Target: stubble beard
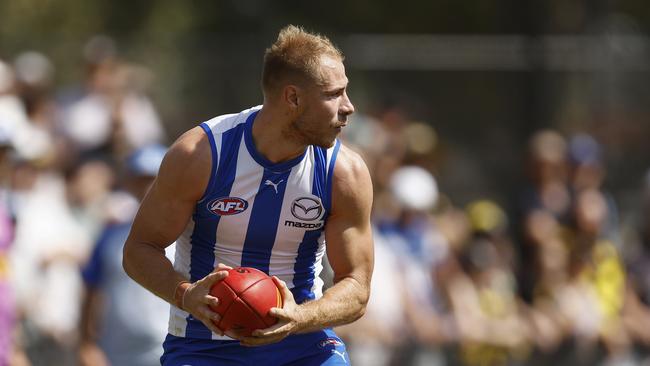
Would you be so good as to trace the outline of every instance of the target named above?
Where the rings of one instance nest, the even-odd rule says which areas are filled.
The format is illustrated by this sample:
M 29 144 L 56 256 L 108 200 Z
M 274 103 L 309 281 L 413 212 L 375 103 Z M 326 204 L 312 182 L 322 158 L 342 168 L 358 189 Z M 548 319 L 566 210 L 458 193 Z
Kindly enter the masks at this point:
M 329 148 L 333 146 L 334 140 L 330 141 L 321 133 L 312 128 L 307 121 L 298 118 L 293 120 L 283 132 L 283 136 L 306 146 L 310 145 L 314 145 L 325 148 Z

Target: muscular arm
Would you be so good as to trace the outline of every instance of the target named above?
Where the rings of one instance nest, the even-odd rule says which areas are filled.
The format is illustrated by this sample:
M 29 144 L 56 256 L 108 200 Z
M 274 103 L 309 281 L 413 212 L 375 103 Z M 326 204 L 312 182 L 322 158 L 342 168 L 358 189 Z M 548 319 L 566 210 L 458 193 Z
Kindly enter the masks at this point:
M 332 200 L 332 212 L 327 222 L 325 230 L 328 258 L 334 272 L 334 286 L 327 290 L 319 300 L 308 302 L 300 306 L 301 319 L 305 327 L 298 332 L 306 332 L 349 323 L 359 318 L 364 314 L 370 293 L 370 284 L 373 267 L 373 247 L 370 214 L 372 202 L 372 185 L 367 168 L 361 158 L 349 149 L 342 147 L 334 170 Z
M 163 161 L 158 176 L 142 202 L 124 247 L 123 266 L 127 274 L 138 283 L 166 301 L 179 306 L 179 292 L 189 291 L 192 285 L 182 282 L 189 280 L 174 270 L 172 263 L 165 256 L 164 249 L 176 240 L 184 230 L 192 214 L 196 203 L 202 196 L 208 183 L 211 170 L 211 151 L 207 137 L 198 126 L 184 134 L 172 146 Z M 217 299 L 211 298 L 210 301 L 205 300 L 203 307 L 199 304 L 188 304 L 186 298 L 184 309 L 192 313 L 212 330 L 220 333 L 208 319 L 215 319 L 216 314 L 209 311 L 206 304 Z M 206 282 L 214 283 L 219 277 L 214 272 Z M 197 300 L 206 298 L 207 291 L 201 296 L 196 296 Z
M 271 328 L 255 331 L 252 337 L 243 338 L 242 343 L 246 345 L 261 345 L 276 342 L 292 333 L 303 333 L 352 322 L 363 315 L 369 298 L 371 276 L 373 268 L 373 245 L 370 221 L 370 213 L 372 202 L 372 185 L 367 168 L 359 156 L 348 149 L 342 148 L 337 161 L 334 172 L 332 194 L 332 210 L 325 229 L 328 257 L 334 272 L 334 284 L 320 299 L 296 305 L 290 292 L 282 281 L 276 280 L 283 293 L 285 304 L 283 309 L 272 309 L 271 314 L 279 318 L 280 322 Z

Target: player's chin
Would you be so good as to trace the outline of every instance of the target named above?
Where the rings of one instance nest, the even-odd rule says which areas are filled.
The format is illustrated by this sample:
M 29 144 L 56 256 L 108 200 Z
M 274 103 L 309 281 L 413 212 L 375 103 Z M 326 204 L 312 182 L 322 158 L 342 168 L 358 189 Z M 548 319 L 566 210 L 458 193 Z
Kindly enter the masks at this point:
M 334 146 L 336 137 L 338 134 L 333 137 L 334 138 L 328 139 L 323 139 L 314 144 L 315 145 L 316 145 L 323 148 L 328 149 Z

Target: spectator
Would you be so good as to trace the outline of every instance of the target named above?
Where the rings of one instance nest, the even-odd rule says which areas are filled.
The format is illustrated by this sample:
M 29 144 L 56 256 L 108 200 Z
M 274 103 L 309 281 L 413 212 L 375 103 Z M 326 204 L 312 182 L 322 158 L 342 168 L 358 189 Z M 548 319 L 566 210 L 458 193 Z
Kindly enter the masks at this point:
M 14 173 L 17 224 L 15 242 L 11 252 L 11 259 L 15 274 L 15 285 L 19 308 L 23 315 L 25 334 L 27 339 L 26 352 L 34 363 L 50 362 L 54 364 L 66 364 L 72 362 L 78 331 L 79 304 L 82 287 L 78 268 L 89 254 L 99 218 L 93 208 L 93 203 L 102 201 L 107 195 L 113 180 L 111 167 L 101 160 L 92 159 L 78 162 L 65 174 L 38 161 L 21 161 Z
M 159 321 L 169 313 L 169 305 L 134 282 L 124 272 L 122 266 L 122 249 L 130 228 L 139 201 L 143 198 L 156 175 L 166 149 L 158 145 L 139 148 L 128 158 L 125 167 L 124 188 L 125 192 L 115 192 L 109 205 L 109 212 L 115 213 L 102 232 L 89 260 L 82 271 L 85 287 L 80 328 L 81 334 L 81 344 L 79 350 L 80 365 L 97 366 L 106 365 L 139 366 L 160 365 L 161 345 L 167 333 L 166 327 Z
M 570 166 L 570 181 L 572 191 L 576 194 L 584 190 L 591 189 L 598 190 L 605 200 L 607 210 L 606 217 L 606 221 L 602 226 L 603 232 L 599 234 L 608 238 L 616 245 L 621 245 L 620 229 L 618 209 L 613 196 L 605 190 L 603 186 L 606 175 L 606 170 L 603 164 L 603 156 L 602 147 L 594 138 L 587 134 L 582 133 L 574 136 L 570 139 L 568 147 L 568 154 Z
M 63 122 L 63 128 L 72 143 L 82 151 L 97 151 L 113 153 L 118 157 L 124 157 L 132 150 L 149 144 L 164 141 L 165 135 L 156 108 L 147 96 L 146 91 L 152 79 L 151 72 L 144 67 L 128 64 L 116 58 L 113 51 L 103 50 L 108 45 L 98 46 L 98 38 L 91 41 L 98 49 L 88 51 L 88 67 L 89 71 L 86 93 L 82 98 L 69 106 Z
M 378 216 L 378 231 L 388 245 L 391 253 L 397 259 L 403 283 L 408 284 L 403 290 L 405 318 L 409 335 L 402 351 L 401 359 L 416 365 L 439 364 L 445 361 L 440 347 L 449 339 L 450 327 L 445 318 L 445 310 L 438 283 L 434 280 L 436 271 L 449 254 L 448 242 L 438 229 L 431 213 L 439 198 L 437 182 L 427 170 L 414 166 L 403 166 L 396 170 L 389 179 L 390 194 L 396 206 L 393 216 Z
M 523 299 L 528 302 L 534 301 L 532 290 L 537 282 L 539 274 L 535 266 L 537 246 L 531 239 L 530 233 L 535 232 L 536 228 L 527 227 L 530 224 L 536 222 L 529 217 L 541 211 L 551 214 L 561 225 L 568 225 L 572 201 L 569 183 L 569 168 L 567 158 L 567 143 L 565 137 L 553 130 L 542 130 L 534 134 L 529 141 L 527 159 L 525 167 L 528 181 L 519 199 L 516 215 L 516 235 L 520 244 L 517 248 L 521 263 L 518 273 L 519 288 Z
M 512 245 L 507 235 L 507 223 L 505 214 L 501 208 L 492 201 L 482 200 L 469 205 L 467 211 L 472 231 L 471 237 L 459 253 L 460 270 L 449 276 L 446 285 L 446 291 L 458 328 L 459 357 L 465 365 L 505 365 L 525 359 L 528 355 L 530 333 L 527 321 L 521 314 L 514 274 L 513 251 Z

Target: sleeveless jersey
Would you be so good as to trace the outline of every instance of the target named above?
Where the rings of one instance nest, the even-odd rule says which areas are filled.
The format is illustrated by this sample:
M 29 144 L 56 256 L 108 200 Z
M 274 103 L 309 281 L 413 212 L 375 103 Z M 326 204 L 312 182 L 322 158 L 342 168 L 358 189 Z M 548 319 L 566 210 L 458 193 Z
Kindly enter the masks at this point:
M 340 145 L 338 139 L 332 148 L 327 149 L 309 145 L 302 155 L 286 162 L 272 163 L 256 150 L 252 136 L 252 125 L 260 106 L 234 114 L 219 116 L 201 124 L 209 139 L 212 152 L 212 170 L 205 194 L 197 203 L 191 220 L 182 234 L 177 240 L 174 268 L 193 282 L 207 276 L 220 262 L 233 267 L 244 266 L 257 268 L 286 282 L 297 303 L 321 297 L 323 284 L 319 277 L 322 267 L 322 258 L 325 252 L 324 225 L 331 207 L 331 190 L 333 170 Z M 170 334 L 180 337 L 211 339 L 231 339 L 216 335 L 186 312 L 172 305 L 169 326 Z

